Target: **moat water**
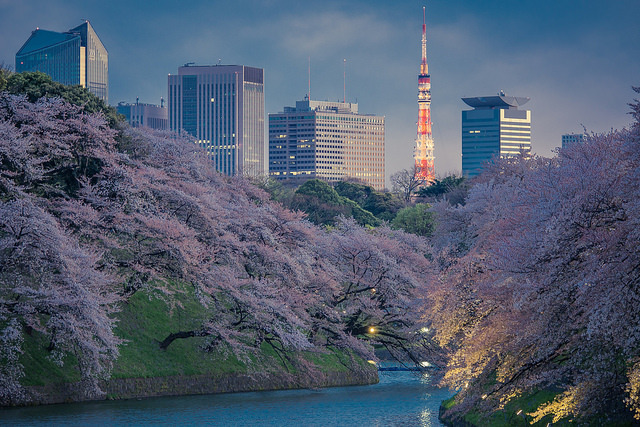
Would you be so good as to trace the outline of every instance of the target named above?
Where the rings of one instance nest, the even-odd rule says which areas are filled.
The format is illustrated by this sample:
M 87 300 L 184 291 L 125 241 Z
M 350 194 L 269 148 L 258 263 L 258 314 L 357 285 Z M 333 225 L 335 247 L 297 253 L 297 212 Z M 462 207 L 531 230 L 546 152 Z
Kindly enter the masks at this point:
M 215 425 L 232 426 L 440 426 L 438 411 L 441 402 L 453 395 L 451 391 L 432 386 L 428 375 L 408 372 L 380 372 L 380 383 L 375 385 L 331 388 L 312 390 L 293 390 L 153 398 L 137 400 L 108 401 L 21 408 L 0 409 L 0 425 L 25 426 L 29 425 L 74 426 L 124 426 L 139 425 L 172 426 Z

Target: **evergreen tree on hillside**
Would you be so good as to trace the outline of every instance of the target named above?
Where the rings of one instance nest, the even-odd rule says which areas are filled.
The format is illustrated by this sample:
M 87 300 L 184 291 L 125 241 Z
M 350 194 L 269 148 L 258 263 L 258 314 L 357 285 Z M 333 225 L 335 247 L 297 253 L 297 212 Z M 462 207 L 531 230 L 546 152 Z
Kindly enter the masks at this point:
M 391 222 L 395 217 L 399 210 L 405 206 L 404 202 L 393 193 L 377 191 L 372 187 L 362 184 L 346 181 L 340 181 L 334 185 L 334 188 L 339 195 L 350 199 L 357 203 L 364 209 L 370 212 L 380 220 Z
M 336 225 L 338 216 L 350 217 L 354 218 L 360 225 L 377 226 L 381 223 L 372 213 L 364 209 L 356 202 L 346 197 L 339 195 L 337 191 L 324 181 L 315 179 L 306 182 L 297 189 L 289 205 L 293 209 L 299 210 L 306 213 L 309 220 L 318 225 Z
M 30 102 L 35 102 L 43 97 L 48 98 L 60 98 L 72 104 L 82 107 L 85 112 L 90 113 L 100 113 L 104 114 L 110 126 L 115 127 L 117 123 L 123 121 L 124 118 L 118 114 L 115 108 L 109 106 L 102 100 L 81 86 L 68 86 L 52 80 L 50 76 L 41 72 L 32 72 L 12 73 L 3 69 L 0 73 L 0 91 L 6 91 L 12 94 L 24 94 Z
M 399 211 L 398 213 L 391 223 L 392 228 L 402 229 L 406 232 L 425 237 L 428 237 L 432 235 L 435 225 L 434 215 L 430 209 L 430 205 L 422 203 L 420 203 L 413 206 L 407 207 Z

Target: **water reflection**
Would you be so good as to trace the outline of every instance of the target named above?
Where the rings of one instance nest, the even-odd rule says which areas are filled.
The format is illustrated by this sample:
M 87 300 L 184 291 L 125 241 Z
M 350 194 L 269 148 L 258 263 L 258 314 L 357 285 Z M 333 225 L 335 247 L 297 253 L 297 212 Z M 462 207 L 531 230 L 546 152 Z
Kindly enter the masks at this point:
M 266 425 L 289 426 L 346 426 L 353 425 L 384 426 L 441 426 L 437 418 L 440 402 L 451 395 L 450 391 L 431 387 L 428 375 L 405 372 L 380 372 L 380 384 L 369 386 L 360 386 L 310 390 L 295 390 L 177 397 L 122 401 L 98 402 L 0 410 L 0 425 L 33 425 L 38 424 L 75 426 L 98 425 L 122 426 L 135 424 L 168 425 L 189 425 L 262 426 Z

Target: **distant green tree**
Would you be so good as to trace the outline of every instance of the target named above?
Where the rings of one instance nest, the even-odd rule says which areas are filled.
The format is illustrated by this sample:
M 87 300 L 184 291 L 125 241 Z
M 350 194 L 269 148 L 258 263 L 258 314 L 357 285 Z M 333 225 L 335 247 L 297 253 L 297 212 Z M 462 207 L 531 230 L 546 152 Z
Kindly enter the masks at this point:
M 314 179 L 306 182 L 296 190 L 288 205 L 291 208 L 305 212 L 309 220 L 320 225 L 334 225 L 338 216 L 353 217 L 360 225 L 376 226 L 380 225 L 380 220 L 370 212 L 364 209 L 356 202 L 346 197 L 341 196 L 334 188 L 324 181 Z
M 371 187 L 363 184 L 347 181 L 338 181 L 333 187 L 340 196 L 346 197 L 352 200 L 362 206 L 366 203 L 367 199 L 376 191 Z
M 3 64 L 0 64 L 0 91 L 4 91 L 6 87 L 8 77 L 12 74 L 8 67 Z
M 440 179 L 436 179 L 431 185 L 420 188 L 417 192 L 418 197 L 426 198 L 430 200 L 439 200 L 446 197 L 452 205 L 460 204 L 464 204 L 464 200 L 466 196 L 469 186 L 466 178 L 462 176 L 450 175 Z
M 316 179 L 308 180 L 296 190 L 296 193 L 305 195 L 315 197 L 324 202 L 339 205 L 343 204 L 341 196 L 327 183 L 324 181 Z
M 345 181 L 340 181 L 333 186 L 339 195 L 349 198 L 360 205 L 364 209 L 370 212 L 379 219 L 390 222 L 395 218 L 397 212 L 405 206 L 403 201 L 396 195 L 392 193 L 376 191 L 374 188 L 363 184 Z
M 400 210 L 394 219 L 391 224 L 393 228 L 401 229 L 407 232 L 426 237 L 430 236 L 434 230 L 434 214 L 430 210 L 430 205 L 428 204 L 421 203 Z
M 12 94 L 25 94 L 30 102 L 34 102 L 43 97 L 53 98 L 55 97 L 60 98 L 72 104 L 82 106 L 85 112 L 91 113 L 102 112 L 105 116 L 108 122 L 111 127 L 116 127 L 118 123 L 123 121 L 124 117 L 118 114 L 115 108 L 108 105 L 102 100 L 81 86 L 67 86 L 57 82 L 53 81 L 51 77 L 41 72 L 33 72 L 11 73 L 3 69 L 0 73 L 0 88 L 2 88 L 2 80 L 6 79 L 3 89 Z

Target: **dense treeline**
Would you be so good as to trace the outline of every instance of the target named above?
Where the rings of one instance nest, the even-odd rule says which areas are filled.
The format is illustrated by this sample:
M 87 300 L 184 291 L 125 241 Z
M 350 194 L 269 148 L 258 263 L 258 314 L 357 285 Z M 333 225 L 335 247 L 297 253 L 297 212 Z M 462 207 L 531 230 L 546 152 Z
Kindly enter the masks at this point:
M 426 313 L 435 331 L 435 339 L 449 354 L 443 383 L 460 390 L 447 416 L 450 421 L 467 413 L 490 414 L 514 399 L 547 389 L 549 398 L 519 417 L 528 416 L 530 421 L 555 422 L 561 419 L 588 420 L 600 425 L 640 416 L 640 103 L 632 104 L 634 121 L 631 129 L 593 136 L 586 142 L 561 149 L 555 158 L 529 157 L 504 159 L 489 167 L 471 189 L 465 205 L 456 207 L 443 203 L 435 205 L 438 226 L 433 239 L 441 274 L 441 286 L 432 290 L 429 296 L 431 307 Z
M 13 75 L 0 71 L 0 87 L 34 96 L 0 93 L 0 405 L 29 401 L 23 378 L 31 367 L 23 363 L 35 342 L 53 363 L 72 366 L 78 372 L 78 387 L 89 396 L 100 396 L 100 380 L 107 377 L 125 343 L 115 332 L 120 310 L 143 293 L 164 299 L 171 310 L 183 310 L 173 295 L 187 287 L 197 298 L 200 316 L 186 328 L 173 329 L 154 344 L 159 352 L 174 348 L 182 340 L 200 339 L 202 354 L 229 355 L 256 367 L 265 347 L 280 359 L 283 370 L 292 368 L 313 378 L 319 371 L 303 354 L 336 350 L 353 357 L 350 369 L 358 369 L 358 360 L 375 358 L 372 346 L 383 348 L 402 361 L 418 363 L 427 360 L 441 367 L 442 383 L 459 391 L 444 416 L 453 421 L 473 414 L 481 423 L 518 400 L 545 390 L 544 398 L 517 416 L 544 423 L 563 419 L 598 423 L 627 422 L 640 415 L 640 104 L 631 104 L 634 121 L 630 129 L 592 136 L 586 143 L 560 150 L 554 159 L 533 156 L 499 160 L 471 183 L 449 176 L 417 191 L 434 206 L 408 203 L 404 198 L 349 181 L 332 186 L 313 180 L 291 192 L 270 182 L 262 185 L 266 191 L 241 178 L 220 176 L 197 146 L 173 134 L 129 128 L 84 90 L 77 87 L 78 99 L 65 97 L 68 91 L 37 74 Z
M 332 186 L 326 182 L 318 179 L 312 179 L 296 188 L 287 187 L 280 182 L 268 179 L 255 183 L 269 193 L 272 199 L 282 204 L 289 209 L 305 213 L 307 219 L 318 225 L 333 226 L 341 217 L 352 218 L 361 226 L 376 227 L 386 223 L 393 228 L 426 237 L 430 236 L 434 227 L 434 216 L 430 210 L 432 202 L 445 199 L 452 204 L 462 203 L 468 190 L 465 179 L 451 175 L 422 188 L 414 194 L 415 202 L 405 200 L 403 191 L 392 192 L 380 191 L 362 183 L 350 181 L 339 181 Z
M 100 380 L 107 377 L 121 347 L 127 345 L 113 332 L 119 311 L 133 295 L 153 289 L 171 305 L 176 281 L 192 288 L 207 316 L 196 328 L 173 331 L 156 344 L 161 349 L 171 348 L 176 340 L 205 339 L 201 352 L 232 356 L 255 367 L 265 346 L 282 359 L 282 368 L 314 375 L 318 372 L 302 353 L 336 350 L 360 359 L 375 359 L 373 345 L 381 346 L 403 361 L 426 361 L 431 348 L 420 331 L 423 326 L 416 315 L 423 300 L 428 248 L 424 239 L 383 226 L 369 231 L 350 219 L 337 220 L 330 230 L 314 226 L 302 215 L 271 201 L 267 193 L 242 179 L 222 176 L 213 170 L 204 153 L 186 139 L 142 129 L 132 129 L 108 120 L 104 112 L 88 112 L 85 104 L 76 106 L 57 98 L 32 101 L 24 95 L 14 95 L 0 92 L 0 364 L 0 403 L 15 404 L 30 399 L 21 381 L 30 367 L 21 363 L 34 342 L 41 343 L 50 360 L 77 368 L 80 381 L 77 385 L 89 395 L 100 396 Z M 357 361 L 348 366 L 357 369 Z

